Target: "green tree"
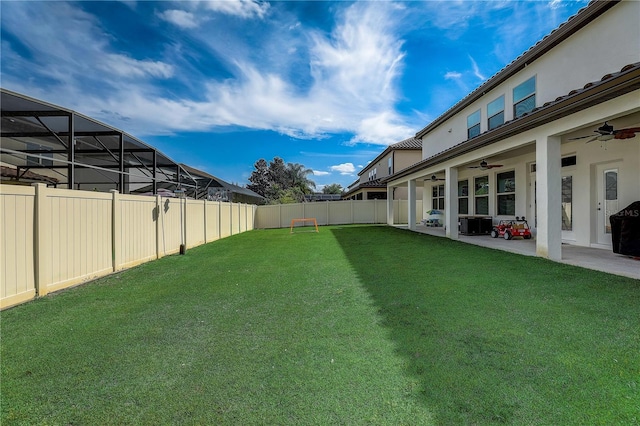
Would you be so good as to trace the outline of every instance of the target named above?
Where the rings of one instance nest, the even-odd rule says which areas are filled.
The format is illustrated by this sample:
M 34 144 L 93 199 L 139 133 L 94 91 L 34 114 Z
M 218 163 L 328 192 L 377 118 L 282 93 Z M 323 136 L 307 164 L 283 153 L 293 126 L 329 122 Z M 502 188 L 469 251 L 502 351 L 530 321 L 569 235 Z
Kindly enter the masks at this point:
M 304 194 L 313 194 L 313 189 L 316 185 L 308 176 L 314 172 L 304 167 L 304 165 L 296 163 L 285 163 L 283 159 L 279 157 L 275 157 L 268 163 L 263 159 L 258 160 L 253 164 L 255 169 L 249 178 L 250 183 L 247 188 L 263 196 L 269 204 L 289 203 L 304 202 Z
M 268 198 L 267 195 L 269 189 L 271 185 L 270 175 L 269 171 L 269 167 L 265 159 L 260 159 L 254 163 L 254 170 L 248 180 L 252 183 L 247 185 L 248 190 L 249 189 L 264 197 Z
M 340 184 L 334 183 L 335 184 L 331 184 L 324 186 L 322 192 L 325 194 L 342 194 L 343 190 L 342 186 Z
M 312 194 L 313 190 L 316 186 L 315 182 L 314 182 L 308 178 L 308 174 L 313 174 L 313 170 L 305 168 L 305 166 L 301 164 L 297 163 L 288 163 L 286 171 L 287 180 L 290 188 L 296 188 L 300 190 L 304 194 Z

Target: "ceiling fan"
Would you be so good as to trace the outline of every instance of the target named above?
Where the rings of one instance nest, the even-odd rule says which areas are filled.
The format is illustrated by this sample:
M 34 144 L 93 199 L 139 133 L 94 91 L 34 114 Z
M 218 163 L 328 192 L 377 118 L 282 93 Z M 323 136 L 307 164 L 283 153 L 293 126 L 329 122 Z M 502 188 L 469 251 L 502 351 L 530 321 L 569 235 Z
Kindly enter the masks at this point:
M 430 177 L 430 181 L 434 182 L 439 181 L 443 181 L 447 180 L 443 178 L 438 178 L 435 174 Z
M 573 138 L 568 139 L 571 140 L 577 140 L 581 139 L 592 138 L 585 142 L 589 143 L 595 141 L 607 141 L 613 139 L 628 139 L 633 138 L 637 135 L 635 134 L 640 132 L 640 127 L 634 127 L 622 129 L 614 129 L 614 127 L 606 122 L 594 131 L 597 135 L 594 136 L 590 135 Z
M 470 166 L 467 168 L 477 168 L 481 170 L 486 170 L 499 167 L 503 167 L 503 165 L 495 164 L 488 164 L 486 160 L 483 159 L 478 166 Z

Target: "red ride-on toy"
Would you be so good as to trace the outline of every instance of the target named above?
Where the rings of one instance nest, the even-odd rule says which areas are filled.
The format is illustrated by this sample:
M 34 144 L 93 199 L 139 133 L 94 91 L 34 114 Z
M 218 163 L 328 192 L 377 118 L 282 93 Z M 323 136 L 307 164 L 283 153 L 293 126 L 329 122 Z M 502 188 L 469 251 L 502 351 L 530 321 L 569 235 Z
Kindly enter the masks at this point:
M 494 226 L 490 234 L 494 238 L 502 237 L 507 240 L 510 240 L 514 237 L 521 237 L 525 239 L 531 239 L 532 235 L 525 217 L 516 217 L 516 220 L 501 220 L 497 226 Z

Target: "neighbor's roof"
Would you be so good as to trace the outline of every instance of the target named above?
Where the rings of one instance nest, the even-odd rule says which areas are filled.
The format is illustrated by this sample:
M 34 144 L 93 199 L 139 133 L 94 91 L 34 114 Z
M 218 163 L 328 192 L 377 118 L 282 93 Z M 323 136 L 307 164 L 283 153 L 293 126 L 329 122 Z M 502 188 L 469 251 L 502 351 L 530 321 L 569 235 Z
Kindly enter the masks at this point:
M 222 187 L 230 191 L 235 193 L 257 198 L 264 199 L 264 197 L 249 189 L 238 186 L 227 182 L 208 173 L 192 167 L 188 166 L 184 164 L 179 165 L 195 179 L 202 178 L 209 181 L 214 185 L 209 184 L 208 187 Z
M 387 148 L 376 157 L 366 166 L 358 173 L 359 176 L 363 174 L 363 173 L 376 165 L 378 161 L 392 151 L 399 150 L 413 150 L 422 151 L 422 140 L 412 137 L 388 146 Z

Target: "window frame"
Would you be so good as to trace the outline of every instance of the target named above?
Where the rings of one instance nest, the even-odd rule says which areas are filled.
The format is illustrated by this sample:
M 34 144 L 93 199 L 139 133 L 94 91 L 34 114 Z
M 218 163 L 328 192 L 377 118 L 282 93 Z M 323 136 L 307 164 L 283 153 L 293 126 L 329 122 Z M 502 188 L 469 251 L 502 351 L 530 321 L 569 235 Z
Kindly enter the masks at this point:
M 469 179 L 458 180 L 458 214 L 469 215 L 469 192 L 468 188 L 469 184 Z M 465 195 L 463 189 L 466 184 L 466 193 Z M 464 204 L 464 209 L 462 208 Z
M 489 175 L 483 175 L 474 177 L 474 214 L 479 215 L 489 215 Z M 478 181 L 486 179 L 486 185 L 481 185 L 486 188 L 486 192 L 479 192 L 477 188 L 478 188 Z M 486 201 L 486 210 L 480 211 L 478 201 Z
M 471 139 L 481 134 L 481 119 L 482 121 L 481 113 L 481 109 L 478 110 L 467 116 L 467 139 Z M 477 121 L 475 121 L 475 116 L 477 115 Z M 474 120 L 473 122 L 470 120 Z M 477 131 L 477 133 L 474 132 Z M 472 133 L 473 130 L 473 135 Z
M 437 210 L 444 210 L 444 206 L 445 192 L 444 184 L 432 185 L 432 209 Z
M 536 106 L 537 79 L 535 75 L 534 75 L 513 88 L 512 94 L 513 106 L 513 115 L 514 119 L 522 116 L 532 111 Z M 530 92 L 526 92 L 526 94 L 521 96 L 516 99 L 516 91 L 529 83 L 533 81 L 533 90 Z M 531 102 L 529 101 L 533 100 L 533 105 L 531 108 L 519 113 L 518 115 L 518 107 L 526 102 Z
M 497 215 L 500 216 L 515 216 L 516 181 L 516 177 L 515 170 L 501 172 L 496 174 L 496 193 Z M 501 200 L 511 200 L 511 207 L 507 210 L 502 210 L 503 203 L 501 203 Z M 505 188 L 501 188 L 501 176 L 510 175 L 503 178 L 505 182 Z M 511 187 L 506 188 L 508 179 L 512 179 Z
M 491 130 L 496 128 L 505 123 L 505 97 L 506 96 L 502 95 L 487 104 L 487 130 Z M 501 109 L 496 112 L 492 114 L 491 108 L 492 104 L 498 103 L 496 102 L 501 101 Z M 496 117 L 502 114 L 501 122 L 497 124 L 491 124 L 491 120 Z

